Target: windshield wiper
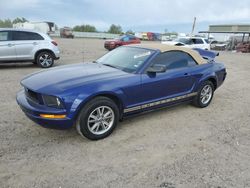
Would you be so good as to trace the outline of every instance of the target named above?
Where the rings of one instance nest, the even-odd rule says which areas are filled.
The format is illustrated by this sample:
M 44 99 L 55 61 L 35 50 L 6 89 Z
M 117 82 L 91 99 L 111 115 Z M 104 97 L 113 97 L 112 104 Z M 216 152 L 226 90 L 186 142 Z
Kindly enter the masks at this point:
M 110 64 L 103 63 L 103 65 L 108 66 L 113 68 L 120 69 L 118 67 Z

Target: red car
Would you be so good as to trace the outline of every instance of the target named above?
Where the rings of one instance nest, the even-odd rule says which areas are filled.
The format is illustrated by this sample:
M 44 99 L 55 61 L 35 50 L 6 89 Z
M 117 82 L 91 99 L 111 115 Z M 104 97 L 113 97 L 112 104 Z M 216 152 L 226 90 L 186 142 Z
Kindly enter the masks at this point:
M 110 40 L 105 41 L 104 46 L 106 49 L 111 50 L 115 49 L 117 47 L 124 45 L 133 44 L 137 44 L 141 43 L 140 39 L 132 35 L 124 35 L 116 39 Z

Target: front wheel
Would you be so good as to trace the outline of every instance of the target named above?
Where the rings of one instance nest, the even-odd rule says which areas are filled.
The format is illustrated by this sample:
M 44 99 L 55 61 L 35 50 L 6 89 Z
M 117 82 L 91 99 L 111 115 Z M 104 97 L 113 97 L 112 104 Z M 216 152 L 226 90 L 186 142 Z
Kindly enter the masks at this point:
M 214 86 L 212 82 L 210 81 L 205 81 L 201 86 L 196 97 L 194 98 L 193 103 L 194 105 L 198 107 L 203 108 L 208 106 L 212 100 L 214 92 Z
M 50 52 L 44 51 L 46 52 L 41 52 L 37 55 L 36 62 L 40 67 L 44 68 L 48 68 L 53 66 L 54 62 L 54 57 Z
M 88 139 L 95 140 L 103 139 L 111 134 L 115 128 L 118 122 L 119 116 L 119 110 L 116 104 L 110 99 L 106 97 L 97 97 L 86 104 L 81 111 L 77 119 L 76 126 L 77 130 L 79 134 L 88 138 Z

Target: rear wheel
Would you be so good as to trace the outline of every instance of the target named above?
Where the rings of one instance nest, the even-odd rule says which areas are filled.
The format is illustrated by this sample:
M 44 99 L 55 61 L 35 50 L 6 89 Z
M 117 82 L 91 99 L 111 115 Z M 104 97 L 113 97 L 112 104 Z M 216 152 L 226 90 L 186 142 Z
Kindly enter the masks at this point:
M 196 97 L 194 98 L 193 103 L 194 105 L 198 107 L 203 108 L 208 106 L 212 100 L 214 92 L 214 86 L 212 82 L 210 81 L 205 81 L 201 86 Z
M 110 99 L 106 97 L 97 97 L 86 104 L 81 111 L 78 118 L 77 117 L 76 127 L 79 134 L 88 138 L 88 139 L 95 140 L 102 139 L 108 136 L 112 133 L 116 126 L 118 122 L 119 116 L 119 111 L 117 105 Z
M 53 66 L 54 62 L 54 58 L 53 54 L 47 51 L 43 51 L 45 52 L 41 52 L 37 55 L 36 59 L 36 63 L 41 67 L 44 68 L 48 68 L 52 66 Z

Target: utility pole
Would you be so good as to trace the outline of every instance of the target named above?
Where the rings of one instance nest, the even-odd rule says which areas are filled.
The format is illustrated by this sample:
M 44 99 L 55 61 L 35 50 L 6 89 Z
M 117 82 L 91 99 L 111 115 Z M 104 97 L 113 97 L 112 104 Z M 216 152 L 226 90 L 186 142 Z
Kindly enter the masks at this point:
M 192 29 L 191 36 L 193 36 L 196 22 L 196 17 L 194 17 L 193 26 L 192 24 Z

